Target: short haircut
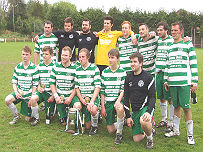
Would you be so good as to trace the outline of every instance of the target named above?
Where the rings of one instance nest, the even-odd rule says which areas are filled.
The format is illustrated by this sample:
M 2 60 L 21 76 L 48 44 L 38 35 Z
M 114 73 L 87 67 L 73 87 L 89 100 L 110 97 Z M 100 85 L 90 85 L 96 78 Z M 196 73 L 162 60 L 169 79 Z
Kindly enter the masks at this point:
M 49 46 L 45 46 L 42 50 L 42 52 L 49 51 L 49 52 L 52 56 L 53 52 L 53 49 Z
M 103 20 L 110 20 L 110 23 L 113 24 L 114 22 L 113 18 L 111 16 L 107 16 L 103 18 L 105 19 Z
M 88 21 L 89 23 L 89 25 L 91 25 L 91 21 L 88 19 L 83 19 L 82 23 L 84 21 Z
M 53 27 L 53 23 L 52 22 L 48 20 L 48 21 L 45 22 L 44 25 L 47 24 L 51 24 L 51 27 Z
M 71 25 L 72 27 L 74 23 L 72 18 L 71 17 L 67 17 L 66 19 L 65 17 L 64 23 L 71 23 Z
M 79 51 L 79 55 L 81 52 L 85 52 L 88 59 L 89 57 L 90 59 L 90 53 L 88 49 L 84 48 L 83 48 Z
M 159 26 L 163 26 L 164 28 L 164 30 L 169 30 L 169 27 L 167 23 L 165 22 L 159 22 L 157 26 L 158 29 Z
M 129 24 L 130 29 L 131 27 L 131 23 L 128 21 L 123 21 L 121 25 L 125 24 Z
M 179 27 L 180 31 L 184 30 L 182 23 L 178 22 L 174 22 L 176 23 L 172 23 L 171 26 L 174 26 L 179 25 Z
M 129 56 L 130 60 L 136 58 L 138 58 L 139 63 L 143 63 L 143 57 L 140 53 L 136 52 L 136 53 L 131 54 L 130 58 Z
M 22 48 L 22 52 L 23 50 L 24 52 L 32 54 L 32 51 L 29 46 L 24 46 L 24 48 Z
M 112 49 L 108 52 L 108 56 L 116 56 L 118 60 L 120 58 L 120 54 L 118 50 L 116 49 Z
M 69 55 L 72 55 L 72 50 L 69 46 L 65 46 L 62 50 L 63 51 L 69 51 Z
M 141 23 L 140 22 L 139 27 L 143 25 L 148 29 L 149 29 L 148 25 L 145 23 Z

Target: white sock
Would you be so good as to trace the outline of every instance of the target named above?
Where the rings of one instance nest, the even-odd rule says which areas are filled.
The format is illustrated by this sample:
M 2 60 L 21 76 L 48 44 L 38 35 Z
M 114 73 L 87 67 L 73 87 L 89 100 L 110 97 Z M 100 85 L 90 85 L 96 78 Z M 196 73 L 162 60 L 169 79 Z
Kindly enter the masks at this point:
M 189 120 L 186 122 L 187 130 L 187 136 L 193 136 L 193 120 Z
M 33 117 L 37 119 L 39 119 L 39 111 L 38 107 L 39 109 L 38 105 L 34 107 L 31 106 L 32 114 Z
M 98 117 L 99 113 L 97 112 L 98 113 L 94 116 L 91 115 L 91 124 L 93 127 L 97 127 L 98 125 Z
M 152 133 L 150 136 L 147 136 L 147 139 L 151 139 L 149 140 L 153 139 Z
M 173 104 L 169 104 L 169 120 L 167 125 L 170 126 L 174 125 L 172 124 L 174 115 L 174 108 Z
M 162 117 L 162 121 L 166 121 L 167 117 L 167 102 L 165 101 L 164 103 L 160 102 L 160 106 Z
M 11 112 L 13 115 L 14 116 L 16 116 L 18 114 L 16 106 L 15 107 L 14 103 L 11 103 L 8 107 Z
M 175 115 L 174 116 L 173 123 L 174 121 L 173 125 L 174 123 L 173 129 L 174 127 L 174 130 L 179 132 L 180 120 L 182 118 L 180 118 Z
M 118 127 L 118 122 L 115 122 L 114 125 L 117 130 Z
M 122 119 L 118 118 L 118 115 L 117 118 L 117 133 L 122 134 L 123 127 L 124 123 L 124 116 Z

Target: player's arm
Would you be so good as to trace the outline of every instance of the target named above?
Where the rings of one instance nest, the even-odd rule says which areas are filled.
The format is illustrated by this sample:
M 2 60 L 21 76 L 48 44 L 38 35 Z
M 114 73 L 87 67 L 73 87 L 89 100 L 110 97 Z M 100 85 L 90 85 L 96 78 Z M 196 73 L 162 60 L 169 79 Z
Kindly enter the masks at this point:
M 83 105 L 87 105 L 87 104 L 84 98 L 83 98 L 79 88 L 74 89 L 76 90 L 77 95 L 79 99 L 82 103 Z
M 69 105 L 76 94 L 76 92 L 75 87 L 69 97 L 68 96 L 65 100 L 65 104 L 68 104 Z
M 104 102 L 105 100 L 105 95 L 103 94 L 101 94 L 101 113 L 102 117 L 106 117 L 106 111 Z
M 56 90 L 56 86 L 54 85 L 50 85 L 51 90 L 57 104 L 61 104 L 62 102 Z
M 18 90 L 17 84 L 14 83 L 13 85 L 13 89 L 16 97 L 18 99 L 22 99 L 22 94 L 24 93 L 19 93 Z
M 96 98 L 97 98 L 100 91 L 100 88 L 99 87 L 95 87 L 95 89 L 92 97 L 90 101 L 90 103 L 93 103 L 93 105 Z

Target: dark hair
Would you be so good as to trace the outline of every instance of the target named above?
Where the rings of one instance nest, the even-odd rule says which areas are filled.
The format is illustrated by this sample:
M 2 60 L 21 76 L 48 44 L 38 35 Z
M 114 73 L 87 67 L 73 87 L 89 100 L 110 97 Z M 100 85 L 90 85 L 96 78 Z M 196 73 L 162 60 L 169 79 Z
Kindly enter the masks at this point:
M 71 25 L 72 27 L 74 23 L 71 17 L 67 17 L 66 19 L 65 17 L 64 23 L 71 23 Z
M 91 25 L 91 21 L 88 19 L 83 19 L 82 23 L 84 21 L 88 21 L 89 23 L 89 25 Z
M 120 54 L 118 50 L 116 49 L 112 49 L 108 52 L 108 56 L 116 56 L 118 60 L 119 57 L 120 59 Z
M 53 23 L 52 22 L 48 20 L 48 21 L 45 22 L 44 25 L 47 24 L 51 24 L 51 27 L 53 27 Z
M 53 52 L 53 49 L 49 46 L 45 46 L 42 50 L 42 52 L 49 51 L 49 52 L 52 56 Z
M 139 62 L 139 63 L 143 63 L 143 56 L 139 53 L 135 52 L 137 53 L 130 54 L 132 55 L 128 58 L 133 59 L 137 57 Z
M 179 27 L 180 31 L 184 30 L 182 23 L 178 22 L 174 22 L 176 23 L 172 23 L 171 26 L 174 26 L 179 25 Z
M 163 26 L 164 28 L 164 30 L 169 30 L 169 27 L 167 23 L 165 22 L 159 22 L 157 26 L 158 29 L 159 26 Z
M 143 25 L 146 26 L 147 29 L 149 29 L 148 25 L 145 23 L 141 23 L 140 22 L 139 27 Z
M 111 16 L 107 16 L 103 18 L 105 19 L 103 20 L 110 20 L 110 21 L 112 25 L 114 21 L 112 17 Z

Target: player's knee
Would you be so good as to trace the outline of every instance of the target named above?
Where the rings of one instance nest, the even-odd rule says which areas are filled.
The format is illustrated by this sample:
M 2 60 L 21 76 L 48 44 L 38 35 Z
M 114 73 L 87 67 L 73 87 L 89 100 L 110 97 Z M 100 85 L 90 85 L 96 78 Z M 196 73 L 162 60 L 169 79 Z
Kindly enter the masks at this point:
M 30 117 L 26 116 L 25 117 L 25 121 L 29 122 L 30 121 Z
M 81 103 L 78 102 L 74 104 L 73 107 L 80 110 L 82 109 Z
M 133 138 L 134 143 L 135 142 L 139 142 L 143 140 L 145 136 L 146 135 L 141 135 L 143 134 L 139 135 L 134 135 Z
M 12 97 L 13 96 L 9 95 L 5 98 L 5 102 L 8 107 L 12 102 Z
M 190 112 L 190 108 L 184 108 L 183 111 L 184 109 L 184 113 L 186 113 Z

